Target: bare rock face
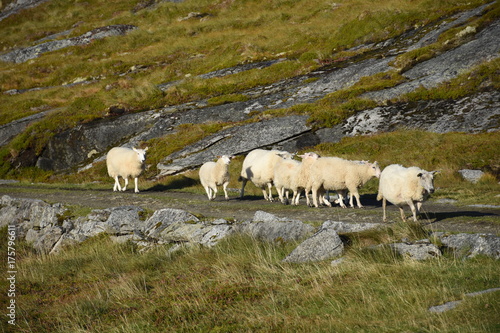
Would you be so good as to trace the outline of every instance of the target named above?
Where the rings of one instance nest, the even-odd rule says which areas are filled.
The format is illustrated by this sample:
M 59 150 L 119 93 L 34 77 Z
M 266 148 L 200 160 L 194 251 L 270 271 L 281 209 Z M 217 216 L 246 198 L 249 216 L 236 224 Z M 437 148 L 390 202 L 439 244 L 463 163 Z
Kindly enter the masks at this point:
M 303 242 L 288 255 L 282 262 L 295 263 L 313 262 L 334 258 L 343 255 L 344 245 L 336 231 L 330 228 L 322 228 L 321 230 Z
M 289 139 L 310 131 L 310 127 L 306 125 L 307 116 L 289 116 L 287 117 L 275 118 L 259 122 L 227 129 L 208 137 L 197 143 L 189 146 L 182 150 L 168 156 L 161 162 L 157 166 L 160 171 L 159 176 L 171 175 L 200 165 L 209 160 L 211 160 L 218 155 L 231 154 L 235 155 L 245 153 L 257 148 L 277 146 L 284 143 Z
M 258 210 L 251 221 L 247 221 L 234 227 L 237 232 L 249 234 L 256 238 L 263 240 L 274 242 L 275 241 L 289 241 L 302 239 L 311 234 L 314 228 L 310 225 L 306 224 L 301 221 L 287 218 L 279 218 L 272 214 Z
M 480 31 L 464 26 L 461 32 L 468 39 L 462 45 L 444 52 L 401 73 L 406 81 L 392 88 L 365 93 L 361 97 L 380 102 L 379 107 L 359 112 L 333 128 L 313 129 L 307 124 L 307 116 L 292 116 L 270 119 L 264 116 L 257 122 L 249 124 L 244 122 L 264 110 L 290 107 L 298 104 L 314 102 L 328 94 L 354 85 L 363 77 L 394 70 L 390 63 L 399 54 L 425 46 L 436 41 L 439 35 L 449 29 L 463 26 L 471 17 L 480 16 L 489 3 L 442 20 L 424 28 L 415 29 L 380 43 L 360 46 L 372 51 L 362 56 L 327 66 L 308 74 L 239 92 L 244 97 L 241 101 L 214 106 L 203 100 L 135 114 L 113 114 L 113 118 L 105 118 L 80 125 L 53 137 L 40 156 L 29 150 L 20 153 L 12 163 L 13 167 L 37 166 L 42 169 L 60 171 L 70 169 L 103 157 L 112 146 L 132 146 L 140 142 L 172 133 L 178 125 L 191 123 L 228 122 L 235 124 L 232 128 L 225 129 L 163 159 L 158 165 L 160 176 L 172 175 L 198 166 L 217 155 L 226 154 L 244 154 L 256 148 L 277 148 L 294 151 L 326 142 L 337 142 L 343 137 L 414 128 L 440 133 L 455 131 L 470 133 L 497 131 L 500 127 L 500 93 L 485 87 L 484 91 L 470 96 L 453 100 L 425 101 L 387 105 L 387 101 L 421 87 L 432 88 L 452 79 L 481 62 L 498 59 L 500 48 L 500 20 L 494 21 Z M 18 63 L 35 58 L 40 54 L 71 45 L 84 45 L 92 40 L 114 35 L 123 35 L 136 28 L 130 25 L 115 25 L 95 29 L 77 37 L 53 40 L 40 40 L 38 45 L 1 54 L 0 60 Z M 0 145 L 6 145 L 15 136 L 22 132 L 28 124 L 43 118 L 43 112 L 0 127 Z M 199 78 L 213 78 L 270 66 L 288 59 L 277 59 L 257 63 L 240 65 L 203 74 Z M 10 7 L 17 10 L 40 3 L 44 0 L 16 0 Z M 158 84 L 157 89 L 165 91 L 181 81 Z M 59 32 L 58 38 L 69 32 Z M 145 7 L 153 4 L 145 1 Z M 13 91 L 8 93 L 30 93 Z
M 73 46 L 84 45 L 88 44 L 93 40 L 100 39 L 111 36 L 122 35 L 131 30 L 136 29 L 136 27 L 131 25 L 112 25 L 114 26 L 99 27 L 80 36 L 67 39 L 50 41 L 26 48 L 17 49 L 7 53 L 0 55 L 0 60 L 7 62 L 18 63 L 22 63 L 39 56 L 44 53 L 61 49 L 66 47 Z
M 465 256 L 468 258 L 472 258 L 479 255 L 485 255 L 496 259 L 500 259 L 500 237 L 490 234 L 468 234 L 462 233 L 460 234 L 444 236 L 440 238 L 442 243 L 449 248 L 453 250 L 456 255 L 461 256 Z
M 500 127 L 500 93 L 495 91 L 476 94 L 456 100 L 422 101 L 411 103 L 404 103 L 362 111 L 346 120 L 343 124 L 339 126 L 339 131 L 344 135 L 350 136 L 371 134 L 381 132 L 388 132 L 404 128 L 424 129 L 431 132 L 440 133 L 454 132 L 475 133 L 487 131 L 497 131 Z

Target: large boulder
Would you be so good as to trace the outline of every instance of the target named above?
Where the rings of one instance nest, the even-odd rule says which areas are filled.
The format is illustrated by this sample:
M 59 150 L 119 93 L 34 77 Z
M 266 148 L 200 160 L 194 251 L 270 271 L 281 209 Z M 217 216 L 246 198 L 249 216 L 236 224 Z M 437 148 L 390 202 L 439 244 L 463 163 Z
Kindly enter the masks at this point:
M 257 211 L 251 221 L 247 221 L 235 226 L 235 230 L 241 233 L 248 234 L 258 239 L 269 241 L 296 241 L 304 238 L 311 234 L 315 228 L 310 225 L 302 222 L 302 221 L 286 218 L 280 218 L 272 214 L 262 211 Z
M 288 255 L 283 261 L 289 263 L 301 263 L 312 262 L 335 258 L 342 255 L 344 250 L 344 245 L 337 233 L 333 228 L 321 228 L 317 233 L 303 242 Z
M 230 154 L 234 155 L 246 153 L 254 149 L 264 147 L 271 147 L 287 141 L 289 139 L 310 131 L 312 129 L 306 124 L 308 116 L 288 116 L 286 117 L 274 118 L 258 122 L 230 128 L 221 131 L 166 157 L 157 166 L 160 171 L 159 176 L 172 175 L 186 170 L 197 167 L 219 155 Z
M 479 255 L 483 255 L 497 259 L 500 259 L 500 237 L 492 234 L 471 234 L 459 233 L 461 234 L 447 235 L 442 235 L 439 239 L 445 246 L 453 250 L 455 254 L 461 257 L 464 256 L 468 258 L 472 258 Z

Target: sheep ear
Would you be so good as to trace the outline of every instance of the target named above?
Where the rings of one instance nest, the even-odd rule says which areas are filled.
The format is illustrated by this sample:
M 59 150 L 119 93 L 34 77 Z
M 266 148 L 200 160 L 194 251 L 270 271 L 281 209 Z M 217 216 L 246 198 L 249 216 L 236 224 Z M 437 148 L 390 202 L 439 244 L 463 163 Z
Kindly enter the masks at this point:
M 434 175 L 439 174 L 442 172 L 438 170 L 437 170 L 430 172 Z
M 145 147 L 147 148 L 144 148 L 144 151 L 148 151 L 149 147 Z
M 132 151 L 138 152 L 138 151 L 135 147 L 131 148 L 134 150 Z

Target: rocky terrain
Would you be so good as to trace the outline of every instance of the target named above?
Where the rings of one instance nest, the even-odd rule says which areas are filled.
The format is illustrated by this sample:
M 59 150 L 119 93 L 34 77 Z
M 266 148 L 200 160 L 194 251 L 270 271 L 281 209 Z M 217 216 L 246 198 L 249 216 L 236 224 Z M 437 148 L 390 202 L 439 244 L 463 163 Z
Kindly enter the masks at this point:
M 488 4 L 477 8 L 407 32 L 401 36 L 376 44 L 358 46 L 370 51 L 359 57 L 348 58 L 325 66 L 312 73 L 241 92 L 248 100 L 215 106 L 210 106 L 205 100 L 132 114 L 115 114 L 110 117 L 87 123 L 59 134 L 52 138 L 40 156 L 28 151 L 20 155 L 14 163 L 15 167 L 35 165 L 41 169 L 61 171 L 79 167 L 90 167 L 93 162 L 101 160 L 109 147 L 119 145 L 131 146 L 150 139 L 174 133 L 178 125 L 190 123 L 222 122 L 235 123 L 232 127 L 221 131 L 164 159 L 158 166 L 160 176 L 174 174 L 200 166 L 207 158 L 222 154 L 243 154 L 258 147 L 278 147 L 290 150 L 295 150 L 325 142 L 336 142 L 345 136 L 391 131 L 402 128 L 415 128 L 441 133 L 456 131 L 471 133 L 487 131 L 497 131 L 499 127 L 500 101 L 499 93 L 486 87 L 484 91 L 464 98 L 453 100 L 387 103 L 392 99 L 421 87 L 432 88 L 452 79 L 475 65 L 498 58 L 500 47 L 500 22 L 496 20 L 477 33 L 465 25 L 470 18 L 481 16 Z M 361 97 L 375 100 L 380 106 L 357 113 L 333 128 L 314 128 L 307 122 L 308 116 L 288 116 L 263 120 L 248 125 L 244 121 L 265 110 L 288 107 L 317 100 L 330 93 L 352 86 L 361 78 L 394 69 L 393 61 L 397 55 L 434 43 L 441 32 L 461 26 L 460 34 L 467 36 L 468 42 L 450 49 L 403 72 L 405 82 L 390 88 L 366 93 Z M 39 54 L 70 45 L 78 45 L 94 39 L 125 33 L 136 27 L 123 25 L 98 28 L 79 37 L 54 41 L 41 40 L 37 46 L 16 50 L 0 55 L 1 60 L 17 63 L 36 58 Z M 0 129 L 0 144 L 5 145 L 30 124 L 45 116 L 47 110 L 40 113 L 2 125 Z M 248 64 L 204 74 L 203 78 L 218 77 L 258 68 L 264 68 L 278 62 L 289 61 L 284 59 Z M 163 90 L 175 86 L 178 82 L 166 82 L 157 87 Z M 29 94 L 30 90 L 3 92 L 7 94 Z M 85 80 L 71 84 L 86 84 Z M 134 70 L 141 70 L 139 65 Z
M 469 133 L 496 132 L 500 127 L 500 93 L 486 83 L 481 91 L 457 99 L 396 102 L 399 97 L 423 87 L 430 89 L 455 78 L 476 65 L 497 59 L 500 51 L 500 20 L 495 20 L 479 31 L 467 26 L 468 20 L 483 15 L 489 3 L 471 10 L 410 30 L 399 36 L 379 43 L 361 45 L 349 51 L 367 50 L 360 55 L 329 63 L 310 73 L 240 92 L 245 101 L 213 105 L 204 100 L 136 113 L 129 113 L 119 107 L 109 110 L 107 117 L 82 124 L 53 136 L 40 155 L 28 150 L 16 156 L 13 167 L 35 167 L 56 172 L 91 168 L 95 162 L 102 161 L 109 148 L 116 145 L 135 146 L 142 142 L 176 132 L 179 125 L 218 122 L 233 124 L 166 157 L 157 165 L 158 177 L 173 175 L 198 167 L 215 156 L 225 154 L 242 155 L 256 148 L 278 148 L 290 151 L 295 151 L 326 142 L 338 142 L 344 137 L 394 131 L 400 129 L 420 129 L 438 133 L 457 132 Z M 53 191 L 7 184 L 0 186 L 0 194 L 41 199 L 64 205 L 77 205 L 99 209 L 127 206 L 159 210 L 167 206 L 173 209 L 181 209 L 213 219 L 218 218 L 248 221 L 260 209 L 282 216 L 318 224 L 332 219 L 346 223 L 380 223 L 379 204 L 372 197 L 363 199 L 368 202 L 365 210 L 311 209 L 304 207 L 284 207 L 278 204 L 260 201 L 232 199 L 228 202 L 206 202 L 203 196 L 177 192 L 166 192 L 153 188 L 142 195 L 114 194 L 88 190 L 80 191 L 59 189 Z M 258 121 L 247 121 L 267 110 L 286 108 L 319 100 L 329 94 L 355 85 L 361 78 L 390 71 L 398 70 L 405 81 L 390 88 L 363 93 L 362 97 L 376 102 L 378 106 L 358 112 L 333 127 L 317 127 L 308 122 L 308 116 L 292 114 L 279 117 L 262 116 Z M 498 207 L 460 207 L 447 203 L 431 202 L 427 204 L 424 223 L 429 230 L 437 231 L 500 233 L 498 224 L 492 221 L 498 217 Z M 89 44 L 92 40 L 124 35 L 137 28 L 132 25 L 113 25 L 94 29 L 78 37 L 64 38 L 70 32 L 64 31 L 40 40 L 33 46 L 11 50 L 0 55 L 1 62 L 23 63 L 44 53 L 71 46 Z M 409 69 L 398 68 L 394 61 L 398 55 L 435 43 L 440 34 L 454 28 L 467 41 L 416 64 Z M 5 146 L 31 124 L 45 117 L 51 110 L 44 111 L 0 126 L 0 145 Z M 200 78 L 214 78 L 267 67 L 291 60 L 284 58 L 267 61 L 250 63 L 202 74 Z M 2 19 L 28 6 L 37 6 L 38 1 L 19 1 L 12 3 L 2 11 Z M 28 94 L 50 87 L 4 91 L 7 95 Z M 161 83 L 156 88 L 166 91 L 183 81 Z M 73 81 L 66 86 L 92 83 L 100 77 Z M 142 71 L 140 65 L 128 70 L 134 72 Z

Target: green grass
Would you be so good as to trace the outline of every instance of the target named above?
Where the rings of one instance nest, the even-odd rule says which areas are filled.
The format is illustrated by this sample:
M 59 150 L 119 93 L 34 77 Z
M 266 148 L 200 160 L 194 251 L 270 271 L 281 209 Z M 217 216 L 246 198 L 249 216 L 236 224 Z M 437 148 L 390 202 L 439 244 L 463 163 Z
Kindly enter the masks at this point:
M 266 243 L 244 236 L 232 236 L 213 248 L 187 248 L 175 253 L 168 253 L 168 246 L 159 246 L 143 254 L 132 244 L 113 244 L 106 236 L 98 236 L 56 255 L 35 255 L 26 244 L 18 244 L 18 332 L 153 332 L 164 331 L 187 332 L 195 331 L 212 332 L 250 331 L 255 332 L 361 332 L 415 331 L 434 332 L 493 332 L 498 329 L 499 295 L 492 294 L 468 298 L 456 309 L 442 314 L 432 314 L 427 311 L 430 306 L 461 299 L 465 293 L 497 287 L 499 262 L 488 258 L 457 260 L 450 256 L 423 262 L 414 262 L 394 255 L 391 251 L 367 252 L 360 249 L 373 241 L 393 241 L 386 231 L 355 236 L 345 254 L 346 262 L 333 268 L 328 261 L 311 264 L 285 264 L 280 262 L 296 245 L 292 243 Z M 409 236 L 412 240 L 415 231 L 405 227 L 394 226 L 393 237 Z
M 5 38 L 0 40 L 0 48 L 27 46 L 45 36 L 74 27 L 68 36 L 73 37 L 97 27 L 112 24 L 133 24 L 140 27 L 124 36 L 106 38 L 87 45 L 52 52 L 22 64 L 0 64 L 0 90 L 55 86 L 49 89 L 14 95 L 0 94 L 0 125 L 39 112 L 52 109 L 44 119 L 31 125 L 8 145 L 0 150 L 0 176 L 35 181 L 57 181 L 61 176 L 28 168 L 15 168 L 17 157 L 30 150 L 38 156 L 52 137 L 61 131 L 105 116 L 108 108 L 113 105 L 125 105 L 129 111 L 136 112 L 203 99 L 214 105 L 247 100 L 241 91 L 310 72 L 323 64 L 346 56 L 350 47 L 364 43 L 385 40 L 416 26 L 422 26 L 450 14 L 478 6 L 486 1 L 412 1 L 390 0 L 373 6 L 373 2 L 366 0 L 326 3 L 322 1 L 272 1 L 264 5 L 258 1 L 233 2 L 187 1 L 177 4 L 168 2 L 158 3 L 151 9 L 135 11 L 136 1 L 111 1 L 69 2 L 55 0 L 0 21 L 0 28 Z M 351 87 L 328 95 L 314 103 L 297 105 L 287 109 L 273 110 L 257 115 L 248 121 L 259 121 L 260 117 L 269 117 L 295 113 L 310 115 L 309 124 L 316 128 L 334 126 L 360 110 L 376 106 L 374 102 L 361 98 L 362 93 L 395 86 L 405 80 L 396 70 L 360 79 Z M 426 99 L 458 98 L 485 89 L 498 89 L 498 59 L 481 65 L 436 89 L 420 89 L 403 97 L 399 101 Z M 206 126 L 190 125 L 177 129 L 176 135 L 169 135 L 143 143 L 150 146 L 149 162 L 152 166 L 145 176 L 149 178 L 155 176 L 156 164 L 169 154 L 230 124 L 215 124 Z M 239 64 L 284 57 L 288 60 L 263 69 L 257 69 L 217 78 L 201 79 L 197 75 Z M 452 146 L 446 159 L 441 157 L 441 164 L 454 170 L 468 165 L 490 170 L 497 176 L 498 163 L 475 152 L 472 161 L 447 161 L 457 155 Z M 108 179 L 102 162 L 89 172 L 69 177 L 77 182 Z M 466 25 L 476 26 L 476 32 L 498 16 L 498 4 L 494 3 L 484 17 L 471 19 Z M 428 158 L 413 158 L 392 147 L 384 148 L 403 163 L 429 166 Z M 441 47 L 454 37 L 453 45 L 466 41 L 468 36 L 456 37 L 463 26 L 441 36 L 433 47 Z M 99 78 L 95 83 L 65 88 L 58 86 L 78 78 Z M 209 13 L 204 19 L 179 20 L 191 12 Z M 179 79 L 178 84 L 163 92 L 155 85 Z M 405 57 L 416 58 L 411 54 L 402 54 L 396 62 L 406 63 Z M 469 140 L 469 135 L 457 136 L 453 140 Z M 142 68 L 137 73 L 128 72 L 134 66 Z M 359 155 L 377 156 L 360 151 Z M 359 138 L 361 143 L 367 144 L 366 138 Z M 426 48 L 413 51 L 427 53 Z

